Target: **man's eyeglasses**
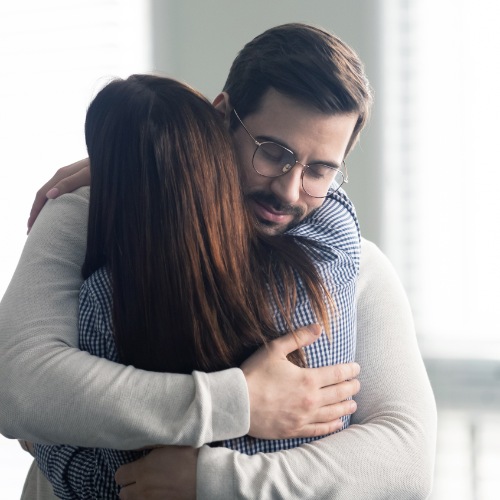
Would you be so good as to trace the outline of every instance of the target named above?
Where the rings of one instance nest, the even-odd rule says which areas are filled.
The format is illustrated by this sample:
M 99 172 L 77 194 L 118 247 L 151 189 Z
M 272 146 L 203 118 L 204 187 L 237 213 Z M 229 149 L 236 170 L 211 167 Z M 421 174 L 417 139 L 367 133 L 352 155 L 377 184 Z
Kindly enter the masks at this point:
M 275 178 L 288 174 L 297 163 L 303 167 L 301 178 L 304 191 L 310 196 L 316 198 L 324 198 L 330 196 L 340 188 L 344 183 L 348 183 L 348 176 L 344 160 L 342 163 L 346 173 L 344 174 L 341 169 L 333 166 L 317 163 L 309 165 L 300 163 L 297 159 L 295 153 L 286 147 L 271 141 L 258 142 L 253 136 L 246 127 L 235 109 L 233 109 L 234 114 L 256 146 L 252 159 L 252 164 L 255 171 L 260 175 L 266 177 Z

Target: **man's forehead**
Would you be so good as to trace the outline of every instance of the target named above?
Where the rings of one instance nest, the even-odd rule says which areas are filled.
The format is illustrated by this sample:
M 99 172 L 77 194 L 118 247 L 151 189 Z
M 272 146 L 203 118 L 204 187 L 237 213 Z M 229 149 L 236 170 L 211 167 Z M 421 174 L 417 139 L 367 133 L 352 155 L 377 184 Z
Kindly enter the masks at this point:
M 286 128 L 294 130 L 295 126 L 299 127 L 306 118 L 310 120 L 317 121 L 348 119 L 357 121 L 359 114 L 355 112 L 326 112 L 317 108 L 312 104 L 280 92 L 273 88 L 269 88 L 262 97 L 256 109 L 244 117 L 244 121 L 265 125 L 267 122 L 278 123 L 282 121 Z
M 284 106 L 291 107 L 295 109 L 300 109 L 321 112 L 315 106 L 300 99 L 282 92 L 272 87 L 270 87 L 264 92 L 254 110 L 246 116 L 259 116 L 266 112 L 267 109 L 271 108 Z
M 335 138 L 345 137 L 350 138 L 357 122 L 358 115 L 354 113 L 325 113 L 312 106 L 279 93 L 273 90 L 264 96 L 258 109 L 245 117 L 243 121 L 252 134 L 259 140 L 272 140 L 292 149 L 296 141 L 302 138 L 328 145 L 331 141 L 336 142 Z

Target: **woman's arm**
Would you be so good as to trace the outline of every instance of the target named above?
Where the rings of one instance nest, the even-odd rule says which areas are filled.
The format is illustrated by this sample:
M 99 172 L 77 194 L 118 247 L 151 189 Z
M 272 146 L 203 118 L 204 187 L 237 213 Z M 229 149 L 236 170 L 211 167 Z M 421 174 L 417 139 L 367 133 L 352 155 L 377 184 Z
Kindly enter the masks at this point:
M 427 497 L 431 489 L 434 460 L 436 429 L 436 410 L 433 395 L 417 344 L 411 312 L 403 289 L 391 265 L 382 253 L 371 243 L 363 240 L 360 276 L 358 286 L 358 333 L 357 360 L 362 368 L 360 376 L 361 390 L 356 398 L 358 410 L 352 417 L 351 426 L 342 432 L 288 451 L 247 456 L 225 449 L 204 447 L 200 450 L 197 469 L 197 499 L 252 499 L 257 491 L 262 498 L 366 499 L 371 500 L 390 498 L 401 500 Z
M 82 280 L 80 270 L 85 251 L 88 204 L 88 189 L 83 189 L 48 203 L 33 226 L 14 276 L 0 307 L 0 432 L 9 437 L 20 437 L 34 442 L 65 443 L 76 445 L 130 449 L 162 443 L 188 443 L 195 446 L 218 439 L 240 435 L 249 430 L 249 407 L 246 383 L 242 372 L 237 369 L 211 374 L 195 373 L 191 375 L 148 373 L 92 356 L 78 349 L 78 294 Z
M 50 481 L 57 496 L 62 499 L 116 498 L 118 490 L 114 480 L 114 475 L 118 467 L 144 456 L 144 452 L 124 451 L 100 448 L 87 448 L 62 445 L 48 445 L 34 444 L 34 452 L 37 463 L 46 477 Z M 118 361 L 118 355 L 114 341 L 111 314 L 111 286 L 106 271 L 100 269 L 82 284 L 79 296 L 79 347 L 89 353 L 113 361 Z
M 88 205 L 88 187 L 48 202 L 32 228 L 16 271 L 0 305 L 0 432 L 8 437 L 52 444 L 65 443 L 78 446 L 134 449 L 157 444 L 187 444 L 193 446 L 243 435 L 249 431 L 259 437 L 274 438 L 331 433 L 339 414 L 327 405 L 339 402 L 323 387 L 345 380 L 348 376 L 338 379 L 326 368 L 303 370 L 286 361 L 280 349 L 271 350 L 252 366 L 252 372 L 245 375 L 239 368 L 207 374 L 195 372 L 191 375 L 153 373 L 126 367 L 78 350 L 78 294 L 82 281 L 80 271 L 85 252 Z M 304 346 L 312 342 L 316 335 L 304 330 L 300 336 Z M 292 336 L 286 344 L 297 348 Z M 352 372 L 352 367 L 346 367 L 346 373 Z
M 90 163 L 88 157 L 67 166 L 60 168 L 49 181 L 44 184 L 37 192 L 30 211 L 30 215 L 27 224 L 29 233 L 34 223 L 48 199 L 54 199 L 63 194 L 70 193 L 82 187 L 89 186 L 91 177 L 90 172 Z

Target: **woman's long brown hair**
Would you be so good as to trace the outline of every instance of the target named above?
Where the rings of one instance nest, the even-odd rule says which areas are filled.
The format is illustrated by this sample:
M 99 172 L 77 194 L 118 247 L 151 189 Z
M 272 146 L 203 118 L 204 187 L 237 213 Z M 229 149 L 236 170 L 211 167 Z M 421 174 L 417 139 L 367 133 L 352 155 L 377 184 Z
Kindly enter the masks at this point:
M 325 303 L 326 291 L 306 251 L 290 236 L 264 236 L 254 227 L 245 209 L 231 141 L 220 117 L 208 101 L 192 89 L 174 80 L 149 75 L 134 75 L 125 80 L 113 81 L 100 91 L 89 107 L 85 128 L 92 175 L 87 250 L 83 271 L 84 279 L 104 265 L 108 270 L 112 285 L 114 333 L 121 362 L 149 370 L 188 373 L 194 369 L 210 371 L 238 365 L 259 346 L 278 335 L 270 303 L 275 302 L 291 330 L 298 278 L 307 292 L 319 321 L 328 326 L 328 315 L 333 313 Z M 301 355 L 296 353 L 295 361 L 300 363 Z

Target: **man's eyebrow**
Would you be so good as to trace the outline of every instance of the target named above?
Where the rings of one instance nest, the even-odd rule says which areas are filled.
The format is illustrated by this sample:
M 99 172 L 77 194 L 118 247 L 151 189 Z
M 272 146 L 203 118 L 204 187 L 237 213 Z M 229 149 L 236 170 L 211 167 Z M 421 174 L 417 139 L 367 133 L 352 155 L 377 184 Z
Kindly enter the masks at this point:
M 293 149 L 287 144 L 283 141 L 277 138 L 272 136 L 263 135 L 259 135 L 254 137 L 260 142 L 273 142 L 290 150 L 293 151 Z
M 266 142 L 272 142 L 284 147 L 288 149 L 293 152 L 296 157 L 297 157 L 295 150 L 283 141 L 277 138 L 272 136 L 263 135 L 259 135 L 254 137 L 259 143 Z M 341 165 L 334 161 L 318 160 L 308 162 L 308 165 L 317 165 L 319 164 L 328 166 L 339 170 L 341 169 Z

